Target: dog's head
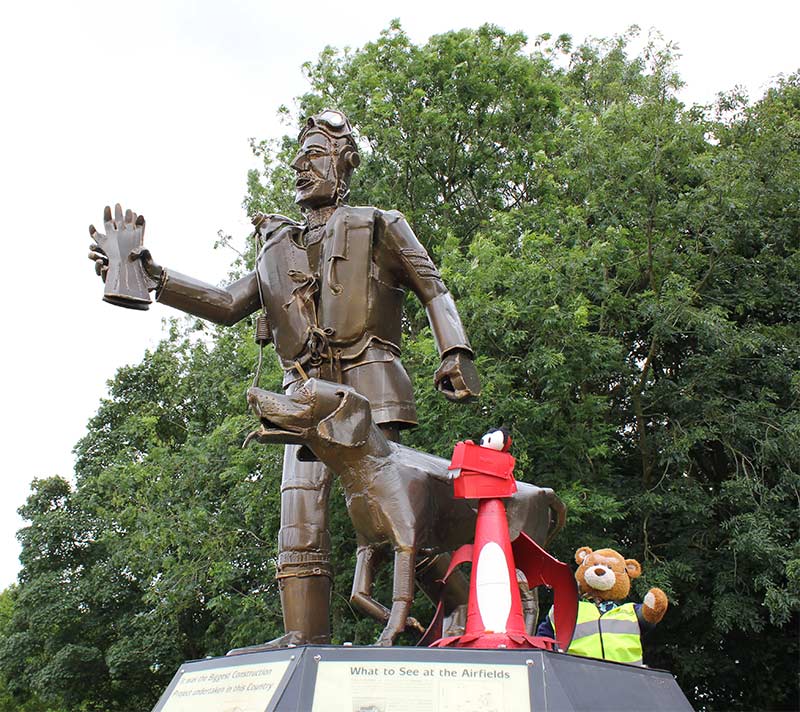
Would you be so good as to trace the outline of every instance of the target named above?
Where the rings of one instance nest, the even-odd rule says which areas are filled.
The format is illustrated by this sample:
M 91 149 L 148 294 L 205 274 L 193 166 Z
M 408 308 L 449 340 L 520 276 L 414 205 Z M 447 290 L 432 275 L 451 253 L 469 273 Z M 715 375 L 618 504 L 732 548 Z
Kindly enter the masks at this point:
M 372 424 L 371 412 L 368 400 L 349 386 L 311 378 L 288 395 L 283 395 L 256 388 L 249 388 L 247 396 L 249 405 L 261 422 L 261 427 L 249 435 L 245 444 L 253 438 L 263 443 L 285 443 L 306 445 L 317 454 L 318 445 L 334 445 L 348 447 L 357 447 L 365 443 Z

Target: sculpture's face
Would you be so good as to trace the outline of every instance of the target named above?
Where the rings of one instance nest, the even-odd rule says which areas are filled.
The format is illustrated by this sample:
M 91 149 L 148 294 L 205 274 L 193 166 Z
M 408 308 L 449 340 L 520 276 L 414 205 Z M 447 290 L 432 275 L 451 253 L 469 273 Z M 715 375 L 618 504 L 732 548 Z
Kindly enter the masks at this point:
M 320 133 L 312 133 L 306 136 L 298 153 L 290 165 L 297 175 L 295 183 L 295 201 L 299 206 L 309 209 L 324 207 L 336 204 L 337 193 L 337 178 L 331 142 L 326 136 Z

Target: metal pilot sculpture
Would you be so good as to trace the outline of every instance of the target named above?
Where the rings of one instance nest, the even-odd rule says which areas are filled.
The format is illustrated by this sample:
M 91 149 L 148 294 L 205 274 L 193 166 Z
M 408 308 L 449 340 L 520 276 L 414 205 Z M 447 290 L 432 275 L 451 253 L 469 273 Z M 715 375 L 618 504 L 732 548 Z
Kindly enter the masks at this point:
M 369 400 L 375 421 L 389 438 L 397 441 L 400 430 L 417 424 L 412 384 L 400 360 L 402 303 L 406 289 L 411 289 L 425 307 L 442 363 L 433 377 L 436 388 L 451 400 L 464 400 L 479 395 L 479 382 L 472 360 L 473 354 L 452 299 L 431 259 L 399 212 L 346 205 L 350 178 L 360 159 L 350 123 L 340 111 L 326 110 L 308 119 L 299 136 L 300 150 L 290 165 L 296 173 L 295 201 L 306 214 L 302 224 L 280 215 L 258 215 L 252 220 L 264 244 L 253 271 L 223 289 L 156 265 L 146 249 L 137 253 L 159 302 L 217 323 L 231 325 L 263 308 L 269 319 L 274 346 L 285 372 L 283 387 L 289 394 L 308 376 L 349 384 Z M 285 451 L 281 490 L 281 522 L 278 567 L 285 635 L 266 645 L 324 643 L 330 640 L 329 603 L 332 576 L 327 513 L 332 474 L 320 463 L 298 460 L 298 445 L 288 445 Z M 118 208 L 114 221 L 109 208 L 105 209 L 106 237 L 89 227 L 95 241 L 90 256 L 103 277 L 109 270 L 108 252 L 100 248 L 113 233 L 145 228 L 142 217 Z

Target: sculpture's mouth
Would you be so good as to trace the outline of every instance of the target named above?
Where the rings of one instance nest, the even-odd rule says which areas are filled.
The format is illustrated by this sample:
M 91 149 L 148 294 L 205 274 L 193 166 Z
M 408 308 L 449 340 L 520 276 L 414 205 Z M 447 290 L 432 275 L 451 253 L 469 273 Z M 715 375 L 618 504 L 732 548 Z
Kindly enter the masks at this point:
M 302 435 L 305 431 L 304 428 L 288 426 L 284 424 L 276 423 L 266 418 L 262 417 L 259 419 L 261 424 L 260 433 L 262 436 L 271 437 L 277 437 L 285 435 L 294 436 Z
M 260 427 L 256 430 L 252 431 L 246 438 L 242 446 L 245 447 L 253 440 L 263 444 L 296 444 L 301 445 L 305 443 L 306 429 L 291 427 L 275 423 L 265 418 L 260 418 Z
M 315 185 L 316 181 L 314 177 L 306 173 L 299 175 L 295 182 L 295 186 L 296 190 L 301 192 L 306 190 Z

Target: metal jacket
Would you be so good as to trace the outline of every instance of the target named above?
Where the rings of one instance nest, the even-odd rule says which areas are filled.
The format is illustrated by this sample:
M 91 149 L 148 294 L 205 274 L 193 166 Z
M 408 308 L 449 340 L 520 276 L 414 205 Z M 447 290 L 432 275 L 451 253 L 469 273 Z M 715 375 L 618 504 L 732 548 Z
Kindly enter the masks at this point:
M 596 605 L 592 602 L 580 601 L 576 626 L 572 641 L 567 653 L 631 664 L 642 665 L 642 650 L 640 628 L 634 603 L 627 603 L 616 607 L 601 615 Z M 555 631 L 552 608 L 548 616 Z
M 402 307 L 405 290 L 412 289 L 425 307 L 440 355 L 456 349 L 472 352 L 452 299 L 432 261 L 400 213 L 375 208 L 342 206 L 329 218 L 319 248 L 319 261 L 310 265 L 304 238 L 305 226 L 280 215 L 269 216 L 259 228 L 265 243 L 254 271 L 225 288 L 215 287 L 167 269 L 156 298 L 161 302 L 218 323 L 233 324 L 260 308 L 260 288 L 272 329 L 276 351 L 287 369 L 296 361 L 303 363 L 315 352 L 326 351 L 326 355 L 344 360 L 356 359 L 374 342 L 399 353 Z

